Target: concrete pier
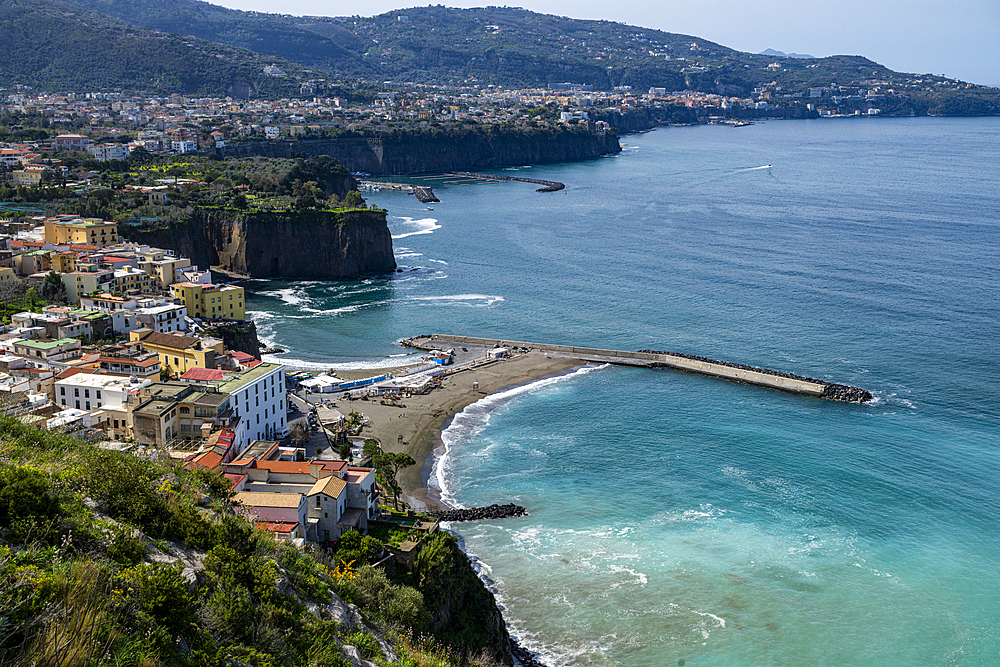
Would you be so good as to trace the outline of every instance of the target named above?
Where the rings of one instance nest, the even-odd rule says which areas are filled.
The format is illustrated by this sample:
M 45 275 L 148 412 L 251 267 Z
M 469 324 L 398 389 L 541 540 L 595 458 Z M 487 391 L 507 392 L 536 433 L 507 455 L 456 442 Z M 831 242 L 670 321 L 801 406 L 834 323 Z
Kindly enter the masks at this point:
M 427 350 L 466 345 L 490 348 L 496 347 L 521 348 L 543 351 L 584 361 L 653 368 L 669 368 L 713 376 L 729 380 L 839 401 L 863 403 L 871 400 L 872 395 L 866 390 L 787 373 L 687 355 L 649 350 L 635 352 L 497 339 L 439 334 L 432 334 L 404 340 L 402 344 L 407 347 Z

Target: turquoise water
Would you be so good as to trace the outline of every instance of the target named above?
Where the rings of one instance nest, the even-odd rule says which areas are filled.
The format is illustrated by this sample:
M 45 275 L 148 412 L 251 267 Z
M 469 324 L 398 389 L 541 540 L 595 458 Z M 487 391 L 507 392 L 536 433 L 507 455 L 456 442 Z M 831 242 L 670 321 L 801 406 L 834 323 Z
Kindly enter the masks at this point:
M 745 128 L 672 128 L 626 138 L 622 155 L 580 163 L 521 169 L 520 174 L 566 182 L 565 191 L 541 195 L 527 184 L 435 187 L 442 202 L 429 212 L 405 194 L 383 193 L 372 199 L 390 210 L 397 261 L 408 269 L 391 277 L 344 283 L 251 283 L 250 303 L 262 332 L 300 365 L 378 366 L 383 355 L 406 355 L 394 340 L 437 331 L 628 349 L 656 348 L 749 363 L 865 387 L 877 396 L 871 406 L 844 405 L 667 371 L 595 367 L 491 397 L 459 414 L 444 435 L 447 452 L 432 476 L 446 498 L 465 506 L 514 501 L 529 507 L 529 517 L 454 526 L 499 596 L 514 634 L 553 665 L 835 665 L 1000 665 L 1000 531 L 997 351 L 1000 292 L 1000 187 L 1000 122 L 996 119 L 851 119 L 765 123 Z

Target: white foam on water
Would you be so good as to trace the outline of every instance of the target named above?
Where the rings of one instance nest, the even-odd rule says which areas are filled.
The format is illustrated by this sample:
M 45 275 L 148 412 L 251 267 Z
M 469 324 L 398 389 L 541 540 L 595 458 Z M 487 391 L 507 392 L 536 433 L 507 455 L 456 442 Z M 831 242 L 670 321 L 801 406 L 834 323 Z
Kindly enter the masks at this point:
M 456 295 L 426 296 L 417 296 L 409 297 L 409 301 L 416 301 L 448 305 L 465 305 L 477 307 L 488 306 L 505 301 L 504 297 L 497 295 L 465 294 L 460 294 Z M 469 303 L 471 302 L 482 302 L 480 303 Z
M 455 499 L 453 490 L 450 484 L 453 465 L 453 450 L 455 446 L 466 440 L 488 424 L 490 413 L 497 408 L 519 396 L 598 370 L 610 367 L 606 364 L 601 366 L 588 366 L 563 375 L 545 378 L 490 395 L 468 406 L 454 416 L 441 435 L 443 450 L 433 463 L 428 484 L 439 491 L 442 502 L 453 507 L 463 508 Z
M 437 219 L 429 218 L 416 219 L 407 217 L 399 217 L 401 222 L 398 226 L 403 230 L 402 233 L 391 235 L 391 239 L 396 240 L 417 235 L 430 234 L 442 227 L 438 223 Z
M 387 358 L 349 361 L 345 362 L 315 361 L 285 357 L 281 355 L 262 355 L 262 360 L 271 363 L 280 363 L 293 370 L 374 370 L 414 364 L 420 362 L 420 355 L 412 354 L 404 357 L 395 356 Z
M 276 290 L 258 292 L 257 295 L 262 296 L 267 296 L 277 298 L 283 302 L 290 305 L 300 305 L 308 299 L 304 294 L 304 290 L 299 287 L 294 288 L 288 288 Z
M 612 564 L 608 566 L 612 572 L 619 573 L 625 573 L 637 578 L 632 582 L 623 582 L 615 584 L 611 587 L 616 588 L 627 583 L 634 583 L 644 587 L 648 582 L 648 578 L 644 573 L 628 568 Z

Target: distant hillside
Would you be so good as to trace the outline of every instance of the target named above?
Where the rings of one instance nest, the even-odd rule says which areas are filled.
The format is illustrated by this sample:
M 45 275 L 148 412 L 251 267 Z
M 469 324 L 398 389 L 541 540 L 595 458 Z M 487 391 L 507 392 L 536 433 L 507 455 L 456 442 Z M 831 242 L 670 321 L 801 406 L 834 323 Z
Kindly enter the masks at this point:
M 897 73 L 862 56 L 844 55 L 816 58 L 770 51 L 760 54 L 745 53 L 696 37 L 605 21 L 571 19 L 505 7 L 458 9 L 438 5 L 391 11 L 375 17 L 303 17 L 231 10 L 197 0 L 61 0 L 78 9 L 70 10 L 52 0 L 0 0 L 9 17 L 0 27 L 5 44 L 31 44 L 28 51 L 5 49 L 0 58 L 0 82 L 30 83 L 49 88 L 79 89 L 105 86 L 190 92 L 228 91 L 280 97 L 292 89 L 290 80 L 266 80 L 255 67 L 266 60 L 283 62 L 287 72 L 306 78 L 352 77 L 358 83 L 381 86 L 383 82 L 514 87 L 543 87 L 561 83 L 581 84 L 600 91 L 628 85 L 639 94 L 653 87 L 747 97 L 756 89 L 767 88 L 770 99 L 807 97 L 811 88 L 878 90 L 894 98 L 881 106 L 891 114 L 1000 114 L 1000 91 L 928 74 Z M 192 37 L 167 36 L 152 30 Z
M 138 89 L 160 94 L 179 93 L 225 95 L 241 98 L 252 96 L 278 97 L 298 93 L 297 83 L 291 78 L 263 76 L 263 67 L 271 63 L 252 53 L 209 42 L 153 32 L 100 14 L 45 0 L 0 0 L 0 82 L 46 89 L 93 91 L 113 89 Z M 281 62 L 291 73 L 301 67 Z
M 190 35 L 239 48 L 289 59 L 330 72 L 380 83 L 385 80 L 437 84 L 494 84 L 513 87 L 545 86 L 565 82 L 589 85 L 600 91 L 626 85 L 643 92 L 650 87 L 686 89 L 732 95 L 747 95 L 756 87 L 773 82 L 789 93 L 832 84 L 852 85 L 875 81 L 890 86 L 903 86 L 913 77 L 892 71 L 861 56 L 807 57 L 801 54 L 746 54 L 697 37 L 603 21 L 572 19 L 505 7 L 458 9 L 439 5 L 397 10 L 373 17 L 303 17 L 231 10 L 197 0 L 174 0 L 168 4 L 155 0 L 65 0 L 75 5 L 97 11 L 152 29 Z M 922 78 L 936 83 L 949 80 L 924 74 Z M 776 57 L 784 55 L 781 68 L 771 67 Z
M 794 58 L 804 58 L 811 59 L 816 57 L 814 56 L 806 54 L 788 53 L 768 48 L 761 52 L 760 55 L 771 56 Z
M 173 0 L 166 2 L 151 0 L 64 0 L 69 4 L 104 13 L 123 21 L 159 31 L 191 36 L 259 53 L 283 58 L 307 65 L 321 66 L 330 71 L 362 76 L 375 73 L 358 54 L 364 51 L 363 43 L 351 31 L 331 21 L 231 10 L 199 0 Z

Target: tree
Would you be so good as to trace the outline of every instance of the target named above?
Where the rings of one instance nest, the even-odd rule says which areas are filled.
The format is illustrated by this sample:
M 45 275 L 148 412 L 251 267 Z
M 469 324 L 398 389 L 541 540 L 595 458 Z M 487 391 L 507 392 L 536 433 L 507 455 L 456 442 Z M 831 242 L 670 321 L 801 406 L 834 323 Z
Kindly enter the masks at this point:
M 41 297 L 51 303 L 66 303 L 66 288 L 59 275 L 54 271 L 50 271 L 45 277 L 41 286 L 40 293 Z
M 394 507 L 399 511 L 399 493 L 401 489 L 396 479 L 399 470 L 417 464 L 410 454 L 390 452 L 381 454 L 374 458 L 373 461 L 377 472 L 382 478 L 385 484 L 393 492 Z
M 346 439 L 339 444 L 339 455 L 341 459 L 345 460 L 349 460 L 351 457 L 351 441 Z
M 361 195 L 357 190 L 352 190 L 348 192 L 348 193 L 344 201 L 347 206 L 356 208 L 363 204 L 364 200 Z
M 310 438 L 308 431 L 300 424 L 295 424 L 291 430 L 291 439 L 294 444 L 295 442 L 296 447 L 302 447 Z
M 363 444 L 363 457 L 373 459 L 382 453 L 379 441 L 373 438 L 367 438 Z

